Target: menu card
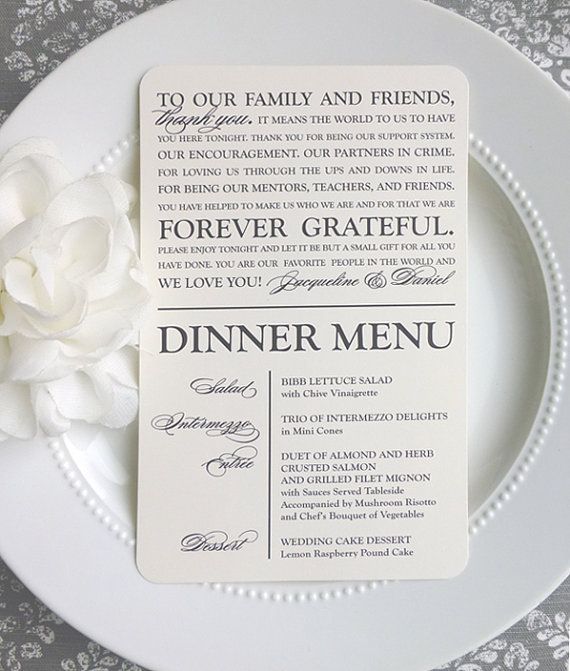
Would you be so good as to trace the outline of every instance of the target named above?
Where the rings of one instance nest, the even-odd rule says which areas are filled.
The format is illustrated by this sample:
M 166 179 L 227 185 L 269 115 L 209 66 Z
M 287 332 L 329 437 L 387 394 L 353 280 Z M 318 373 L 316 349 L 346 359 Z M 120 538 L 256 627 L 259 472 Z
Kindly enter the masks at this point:
M 253 67 L 215 66 L 161 66 L 148 72 L 140 87 L 141 179 L 141 252 L 153 297 L 152 312 L 142 331 L 137 563 L 144 577 L 157 582 L 394 579 L 449 578 L 464 570 L 468 555 L 467 508 L 466 385 L 468 85 L 462 73 L 448 66 Z

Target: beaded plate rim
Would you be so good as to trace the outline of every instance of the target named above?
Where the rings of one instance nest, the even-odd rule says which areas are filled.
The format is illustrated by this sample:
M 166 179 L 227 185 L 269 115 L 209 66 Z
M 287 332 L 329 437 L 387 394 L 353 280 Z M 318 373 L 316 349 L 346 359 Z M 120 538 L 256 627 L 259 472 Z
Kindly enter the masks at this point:
M 547 292 L 551 330 L 549 362 L 541 401 L 529 434 L 515 461 L 492 495 L 469 517 L 469 535 L 473 538 L 490 522 L 519 489 L 543 448 L 560 403 L 564 387 L 568 342 L 568 322 L 565 290 L 562 273 L 546 227 L 534 205 L 509 168 L 486 143 L 470 132 L 469 138 L 470 154 L 495 180 L 517 212 L 526 228 L 539 261 Z M 64 437 L 46 441 L 53 457 L 69 485 L 91 513 L 120 541 L 130 548 L 135 547 L 135 536 L 132 527 L 119 521 L 100 499 L 83 476 L 73 465 L 73 460 L 66 446 Z M 256 588 L 234 583 L 202 583 L 203 586 L 215 591 L 261 600 L 287 603 L 326 600 L 360 594 L 397 581 L 383 580 L 371 580 L 339 587 L 314 590 L 288 591 Z M 137 133 L 131 133 L 108 150 L 92 168 L 91 173 L 101 173 L 111 170 L 138 142 Z

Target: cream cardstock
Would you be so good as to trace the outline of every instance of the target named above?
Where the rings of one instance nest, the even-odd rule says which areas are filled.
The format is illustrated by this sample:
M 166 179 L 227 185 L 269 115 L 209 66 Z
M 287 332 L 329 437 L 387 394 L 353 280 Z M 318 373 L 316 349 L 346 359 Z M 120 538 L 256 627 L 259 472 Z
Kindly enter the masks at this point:
M 137 564 L 145 577 L 156 582 L 397 579 L 449 578 L 461 572 L 467 562 L 466 330 L 468 95 L 467 79 L 456 69 L 443 66 L 274 67 L 166 66 L 151 70 L 141 82 L 141 254 L 155 304 L 142 332 Z

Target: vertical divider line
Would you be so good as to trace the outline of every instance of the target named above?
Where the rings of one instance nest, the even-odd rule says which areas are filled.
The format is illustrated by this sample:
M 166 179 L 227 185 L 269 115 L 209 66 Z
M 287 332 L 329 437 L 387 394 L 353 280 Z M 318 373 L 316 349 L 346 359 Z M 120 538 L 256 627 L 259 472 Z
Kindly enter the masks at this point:
M 268 372 L 268 525 L 267 558 L 271 560 L 271 533 L 272 497 L 272 372 L 270 369 Z

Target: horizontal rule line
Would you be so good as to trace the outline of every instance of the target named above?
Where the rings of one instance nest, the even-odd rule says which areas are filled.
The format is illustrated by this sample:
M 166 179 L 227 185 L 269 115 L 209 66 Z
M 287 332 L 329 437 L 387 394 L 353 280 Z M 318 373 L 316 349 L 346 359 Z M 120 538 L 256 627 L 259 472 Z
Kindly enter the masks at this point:
M 387 304 L 362 304 L 314 305 L 271 305 L 249 306 L 184 306 L 158 307 L 157 311 L 187 311 L 210 310 L 259 310 L 272 309 L 276 310 L 281 309 L 318 309 L 333 308 L 337 309 L 346 308 L 395 308 L 418 307 L 455 307 L 457 303 L 399 303 Z

